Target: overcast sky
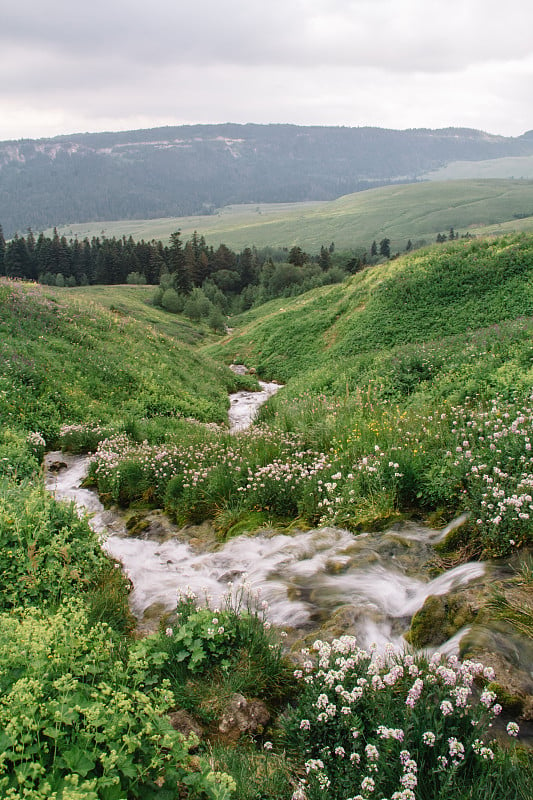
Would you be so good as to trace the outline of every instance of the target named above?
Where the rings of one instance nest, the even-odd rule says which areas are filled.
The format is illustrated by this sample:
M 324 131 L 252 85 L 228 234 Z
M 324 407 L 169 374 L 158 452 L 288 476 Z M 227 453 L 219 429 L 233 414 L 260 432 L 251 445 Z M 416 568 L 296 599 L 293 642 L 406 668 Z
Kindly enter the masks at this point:
M 132 129 L 172 124 L 222 122 L 286 123 L 405 128 L 470 127 L 497 134 L 518 135 L 533 128 L 533 2 L 527 0 L 186 0 L 14 0 L 5 4 L 0 23 L 0 139 L 40 137 L 73 132 Z

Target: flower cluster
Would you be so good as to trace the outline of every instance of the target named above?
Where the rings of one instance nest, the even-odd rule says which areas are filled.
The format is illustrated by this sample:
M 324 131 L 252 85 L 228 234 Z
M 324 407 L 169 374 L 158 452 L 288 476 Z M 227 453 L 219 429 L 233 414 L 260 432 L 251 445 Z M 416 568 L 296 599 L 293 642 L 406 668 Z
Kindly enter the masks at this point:
M 486 740 L 491 722 L 499 711 L 495 694 L 485 689 L 478 701 L 473 693 L 473 684 L 489 680 L 493 674 L 480 663 L 436 654 L 428 659 L 420 655 L 386 653 L 382 655 L 359 648 L 354 637 L 344 636 L 330 643 L 318 640 L 313 644 L 314 660 L 308 650 L 303 652 L 303 668 L 294 673 L 301 683 L 298 707 L 286 724 L 287 738 L 296 753 L 306 752 L 307 800 L 344 797 L 414 799 L 419 789 L 424 797 L 435 780 L 442 787 L 452 780 L 458 788 L 463 778 L 468 783 L 473 775 L 485 780 L 487 765 L 494 761 L 495 745 Z M 517 726 L 511 722 L 507 732 L 512 736 L 518 732 Z

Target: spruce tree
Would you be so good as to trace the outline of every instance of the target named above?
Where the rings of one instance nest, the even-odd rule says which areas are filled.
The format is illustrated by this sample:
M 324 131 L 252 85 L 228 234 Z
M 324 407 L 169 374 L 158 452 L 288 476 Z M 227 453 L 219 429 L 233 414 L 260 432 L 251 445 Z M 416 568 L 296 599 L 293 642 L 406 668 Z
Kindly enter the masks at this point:
M 0 276 L 5 276 L 5 267 L 4 263 L 5 259 L 6 243 L 3 232 L 2 226 L 0 224 Z

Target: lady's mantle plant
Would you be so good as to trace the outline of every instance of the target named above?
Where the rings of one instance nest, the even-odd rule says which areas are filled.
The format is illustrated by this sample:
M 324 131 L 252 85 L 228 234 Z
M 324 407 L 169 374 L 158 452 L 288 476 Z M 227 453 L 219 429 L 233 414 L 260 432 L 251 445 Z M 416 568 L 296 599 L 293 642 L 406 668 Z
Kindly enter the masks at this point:
M 36 609 L 0 615 L 0 796 L 8 800 L 109 800 L 189 797 L 216 800 L 227 800 L 232 793 L 233 781 L 226 775 L 213 772 L 208 764 L 189 755 L 191 742 L 172 729 L 166 713 L 175 701 L 167 681 L 159 680 L 157 659 L 148 657 L 142 643 L 134 643 L 129 650 L 117 643 L 109 627 L 102 623 L 89 627 L 86 611 L 80 603 L 71 601 L 49 616 Z

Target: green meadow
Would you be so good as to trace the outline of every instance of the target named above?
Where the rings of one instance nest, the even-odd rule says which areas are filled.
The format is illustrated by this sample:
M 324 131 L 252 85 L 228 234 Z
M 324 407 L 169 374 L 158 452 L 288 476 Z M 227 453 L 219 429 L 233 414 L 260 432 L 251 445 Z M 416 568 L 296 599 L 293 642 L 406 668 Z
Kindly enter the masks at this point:
M 314 252 L 333 241 L 338 249 L 369 248 L 373 240 L 390 239 L 392 252 L 404 251 L 408 240 L 431 244 L 439 233 L 447 233 L 452 226 L 458 233 L 485 234 L 488 226 L 506 225 L 511 230 L 531 230 L 533 214 L 533 182 L 529 180 L 493 179 L 427 181 L 414 184 L 388 186 L 348 195 L 331 201 L 313 203 L 236 205 L 221 209 L 215 215 L 154 220 L 100 222 L 64 226 L 59 232 L 69 238 L 75 235 L 79 237 L 132 235 L 134 239 L 167 240 L 173 231 L 181 230 L 185 238 L 190 237 L 195 230 L 215 247 L 222 242 L 234 249 L 256 246 L 289 247 L 297 245 Z
M 184 589 L 174 611 L 153 634 L 140 638 L 128 609 L 128 584 L 86 521 L 44 492 L 41 463 L 45 451 L 55 449 L 92 454 L 88 480 L 107 504 L 136 521 L 160 509 L 188 535 L 188 526 L 208 523 L 216 548 L 238 533 L 337 525 L 358 535 L 412 518 L 440 528 L 461 513 L 466 521 L 436 550 L 432 575 L 479 558 L 497 565 L 492 595 L 480 597 L 469 621 L 482 628 L 501 625 L 526 647 L 532 633 L 533 435 L 533 235 L 512 233 L 504 236 L 449 242 L 368 267 L 341 283 L 260 305 L 231 320 L 231 332 L 223 335 L 151 305 L 152 288 L 131 286 L 54 288 L 4 280 L 0 284 L 0 568 L 3 589 L 0 595 L 0 794 L 12 800 L 134 800 L 183 798 L 223 800 L 529 800 L 533 793 L 533 765 L 526 738 L 531 695 L 518 690 L 505 669 L 484 665 L 482 655 L 461 645 L 460 660 L 407 648 L 404 653 L 365 651 L 348 635 L 288 653 L 257 599 L 243 593 L 213 610 Z M 510 216 L 527 207 L 530 183 L 496 181 L 465 184 L 464 204 L 451 192 L 447 211 L 431 209 L 431 193 L 451 188 L 443 183 L 379 189 L 384 231 L 402 192 L 420 193 L 403 230 L 464 229 L 467 219 L 490 223 L 502 202 Z M 253 369 L 259 378 L 277 380 L 285 385 L 263 408 L 251 429 L 230 435 L 226 424 L 229 392 L 257 386 L 254 375 L 236 376 L 227 366 L 235 361 Z M 220 717 L 235 692 L 266 705 L 269 721 L 231 741 L 220 735 Z M 302 230 L 328 212 L 330 242 L 354 212 L 355 195 L 304 212 Z M 201 735 L 184 738 L 169 722 L 179 709 L 201 725 Z M 412 627 L 410 641 L 420 641 L 420 627 Z M 461 626 L 449 614 L 450 635 Z

